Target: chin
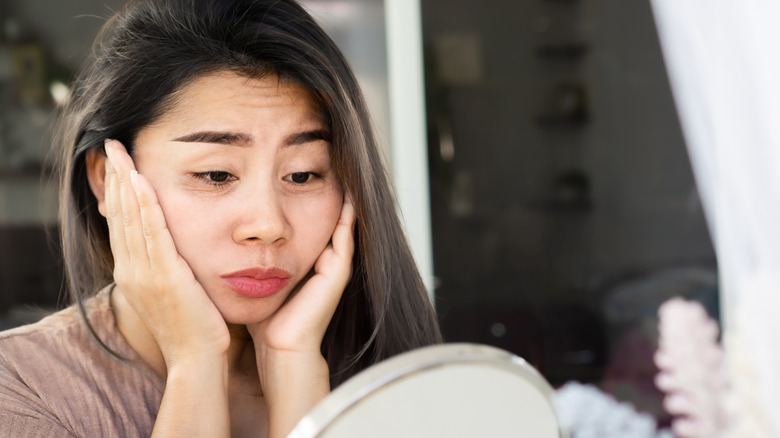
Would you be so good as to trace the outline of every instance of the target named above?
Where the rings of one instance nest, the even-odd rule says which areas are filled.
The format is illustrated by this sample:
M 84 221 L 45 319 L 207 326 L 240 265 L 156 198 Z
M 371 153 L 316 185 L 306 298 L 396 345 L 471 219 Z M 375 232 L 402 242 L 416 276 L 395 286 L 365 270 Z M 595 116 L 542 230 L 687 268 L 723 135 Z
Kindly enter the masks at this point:
M 275 297 L 257 300 L 249 303 L 243 300 L 233 300 L 227 303 L 214 302 L 216 306 L 226 323 L 236 325 L 243 325 L 256 324 L 264 321 L 273 315 L 281 306 L 284 301 Z
M 274 311 L 264 312 L 262 314 L 243 311 L 233 312 L 227 312 L 221 311 L 220 313 L 227 324 L 234 325 L 248 325 L 260 323 L 264 321 L 273 315 Z

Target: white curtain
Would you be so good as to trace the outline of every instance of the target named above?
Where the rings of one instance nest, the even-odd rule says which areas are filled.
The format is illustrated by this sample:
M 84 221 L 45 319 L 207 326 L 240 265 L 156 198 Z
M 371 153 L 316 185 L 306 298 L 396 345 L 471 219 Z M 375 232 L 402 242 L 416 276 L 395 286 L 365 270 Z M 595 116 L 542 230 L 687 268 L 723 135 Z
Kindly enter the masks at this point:
M 691 160 L 717 254 L 721 279 L 721 299 L 728 374 L 734 388 L 725 398 L 735 420 L 728 436 L 761 437 L 780 437 L 780 0 L 651 0 L 670 79 Z

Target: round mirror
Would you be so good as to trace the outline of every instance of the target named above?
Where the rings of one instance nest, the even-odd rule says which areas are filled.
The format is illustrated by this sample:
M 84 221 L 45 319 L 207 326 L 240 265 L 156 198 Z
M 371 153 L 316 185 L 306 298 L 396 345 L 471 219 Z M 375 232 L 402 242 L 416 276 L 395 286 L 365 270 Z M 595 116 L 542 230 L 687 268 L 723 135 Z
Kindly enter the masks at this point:
M 561 437 L 552 403 L 553 389 L 536 370 L 522 359 L 503 350 L 483 345 L 465 344 L 445 344 L 419 349 L 396 356 L 366 369 L 337 388 L 298 424 L 291 434 L 291 438 L 328 437 L 349 438 L 353 437 L 406 438 L 439 436 L 472 438 L 476 436 L 554 438 Z

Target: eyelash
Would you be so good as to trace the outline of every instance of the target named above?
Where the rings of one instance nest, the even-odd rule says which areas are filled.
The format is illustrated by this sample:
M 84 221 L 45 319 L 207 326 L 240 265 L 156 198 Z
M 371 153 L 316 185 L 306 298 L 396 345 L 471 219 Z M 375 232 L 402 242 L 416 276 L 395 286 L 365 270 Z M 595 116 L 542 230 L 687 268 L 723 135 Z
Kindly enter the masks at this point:
M 200 172 L 192 174 L 193 177 L 206 183 L 218 187 L 222 187 L 237 179 L 234 176 L 228 172 L 222 171 L 209 171 L 207 172 Z M 311 182 L 312 178 L 322 178 L 322 175 L 311 171 L 307 171 L 305 172 L 294 172 L 284 177 L 285 181 L 298 185 L 302 185 Z M 307 181 L 299 183 L 292 181 L 294 175 L 308 175 Z M 224 176 L 226 180 L 218 181 L 213 180 L 215 175 Z M 289 176 L 290 180 L 287 180 Z
M 287 181 L 297 185 L 303 185 L 307 183 L 311 182 L 312 178 L 322 178 L 322 175 L 319 174 L 311 171 L 306 171 L 308 172 L 294 172 L 284 177 L 285 181 Z M 291 180 L 296 175 L 307 175 L 308 177 L 306 181 L 301 183 L 297 183 Z M 287 177 L 288 178 L 289 176 L 290 180 L 288 181 Z
M 233 175 L 228 172 L 222 171 L 210 171 L 206 172 L 201 172 L 192 174 L 193 178 L 200 180 L 208 184 L 213 186 L 220 187 L 224 186 L 228 184 L 236 179 Z M 212 178 L 216 175 L 223 176 L 223 175 L 227 178 L 223 181 L 214 181 Z

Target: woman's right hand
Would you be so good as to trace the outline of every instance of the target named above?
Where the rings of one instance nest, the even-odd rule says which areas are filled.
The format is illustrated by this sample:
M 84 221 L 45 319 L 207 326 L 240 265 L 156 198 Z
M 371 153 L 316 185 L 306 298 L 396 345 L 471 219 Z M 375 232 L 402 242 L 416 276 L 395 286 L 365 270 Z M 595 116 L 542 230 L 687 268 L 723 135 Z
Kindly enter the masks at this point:
M 224 355 L 230 343 L 230 336 L 226 323 L 197 280 L 187 262 L 178 254 L 154 190 L 148 181 L 137 173 L 132 159 L 119 141 L 106 141 L 106 168 L 105 191 L 106 213 L 114 262 L 114 278 L 117 285 L 116 291 L 123 296 L 140 318 L 158 345 L 168 371 L 179 363 Z
M 230 437 L 227 350 L 230 344 L 230 334 L 226 323 L 197 280 L 187 262 L 178 254 L 156 195 L 150 183 L 137 173 L 132 159 L 119 141 L 107 141 L 105 192 L 106 213 L 114 262 L 115 293 L 125 299 L 142 325 L 138 331 L 148 330 L 160 352 L 139 352 L 146 362 L 154 362 L 161 354 L 163 363 L 148 364 L 166 375 L 165 389 L 152 433 L 152 437 Z M 124 336 L 139 336 L 136 330 Z

